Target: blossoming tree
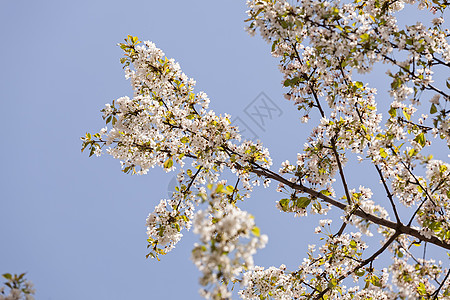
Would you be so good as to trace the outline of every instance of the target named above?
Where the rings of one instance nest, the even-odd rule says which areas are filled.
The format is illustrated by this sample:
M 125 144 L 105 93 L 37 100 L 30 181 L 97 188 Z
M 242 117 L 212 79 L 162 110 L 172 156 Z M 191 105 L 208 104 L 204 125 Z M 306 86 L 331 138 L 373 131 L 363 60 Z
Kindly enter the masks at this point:
M 303 122 L 314 122 L 315 126 L 303 149 L 299 149 L 296 162 L 285 161 L 277 172 L 271 169 L 272 161 L 268 150 L 259 142 L 241 140 L 238 128 L 230 125 L 230 115 L 218 115 L 208 109 L 209 99 L 205 93 L 194 91 L 195 81 L 184 74 L 177 63 L 150 42 L 141 43 L 137 37 L 130 36 L 120 45 L 125 55 L 121 61 L 134 90 L 133 98 L 123 97 L 113 101 L 102 110 L 107 126 L 98 133 L 84 135 L 82 149 L 99 156 L 106 147 L 107 153 L 120 160 L 125 173 L 144 174 L 155 165 L 177 173 L 178 186 L 171 199 L 162 199 L 147 219 L 149 257 L 158 259 L 173 249 L 185 230 L 194 225 L 194 230 L 200 237 L 192 252 L 192 259 L 201 272 L 202 295 L 206 298 L 227 299 L 232 296 L 231 287 L 240 286 L 239 296 L 245 299 L 450 299 L 450 270 L 447 264 L 438 263 L 426 253 L 427 244 L 446 253 L 450 248 L 450 165 L 429 155 L 435 148 L 450 146 L 449 94 L 450 82 L 433 73 L 446 74 L 450 67 L 449 31 L 443 25 L 448 2 L 444 0 L 354 0 L 350 1 L 299 0 L 293 3 L 280 0 L 248 0 L 248 31 L 252 34 L 258 31 L 271 46 L 272 55 L 280 58 L 280 69 L 284 76 L 285 96 L 300 112 Z M 261 181 L 267 188 L 271 182 L 277 185 L 277 190 L 290 194 L 289 198 L 280 199 L 275 203 L 281 211 L 304 218 L 308 213 L 326 215 L 330 208 L 341 212 L 337 231 L 323 230 L 333 221 L 323 218 L 315 230 L 324 234 L 322 245 L 311 245 L 297 269 L 288 271 L 285 266 L 265 268 L 255 266 L 252 257 L 258 248 L 264 247 L 268 238 L 261 234 L 251 215 L 238 207 L 250 195 L 253 187 Z M 386 81 L 390 88 L 391 101 L 387 109 L 377 109 L 376 91 L 364 77 L 380 62 L 390 66 Z M 375 170 L 380 179 L 371 187 L 349 186 L 345 166 L 350 159 L 356 159 Z M 397 15 L 406 6 L 434 13 L 432 22 L 398 25 Z M 367 249 L 367 242 L 372 236 L 381 243 L 377 250 Z M 222 175 L 227 168 L 236 175 L 234 182 L 227 182 Z M 390 252 L 391 262 L 374 261 L 382 254 Z M 371 189 L 384 191 L 374 197 Z

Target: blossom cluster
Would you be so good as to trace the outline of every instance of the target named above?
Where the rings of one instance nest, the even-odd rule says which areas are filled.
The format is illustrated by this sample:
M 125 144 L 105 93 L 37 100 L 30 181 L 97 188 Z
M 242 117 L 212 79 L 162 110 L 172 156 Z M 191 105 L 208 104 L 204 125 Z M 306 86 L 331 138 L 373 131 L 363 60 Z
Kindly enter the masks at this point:
M 202 274 L 200 281 L 201 286 L 210 287 L 210 289 L 201 289 L 201 294 L 208 299 L 229 299 L 232 295 L 229 288 L 229 284 L 238 282 L 240 274 L 245 270 L 252 270 L 254 265 L 253 256 L 258 248 L 263 248 L 267 242 L 268 239 L 266 235 L 261 235 L 258 227 L 256 227 L 253 217 L 246 212 L 241 210 L 227 197 L 226 190 L 225 191 L 220 183 L 210 195 L 207 209 L 198 211 L 195 218 L 194 230 L 200 237 L 200 243 L 195 244 L 192 253 L 192 259 Z M 243 239 L 249 239 L 248 243 L 243 243 Z
M 244 274 L 245 289 L 240 292 L 242 299 L 268 299 L 272 297 L 276 299 L 303 299 L 314 296 L 317 291 L 323 291 L 330 288 L 329 299 L 340 299 L 343 294 L 347 294 L 348 299 L 352 299 L 358 292 L 358 287 L 347 289 L 344 285 L 339 285 L 339 281 L 342 276 L 346 276 L 353 273 L 360 263 L 359 259 L 363 250 L 368 247 L 361 239 L 361 233 L 352 233 L 339 236 L 327 235 L 327 243 L 320 247 L 317 255 L 315 255 L 316 250 L 314 245 L 309 245 L 309 257 L 304 259 L 298 270 L 289 273 L 284 265 L 278 268 L 272 267 L 265 269 L 261 267 L 256 267 L 252 270 Z M 378 277 L 372 272 L 367 273 L 362 269 L 354 274 L 355 278 L 364 277 L 372 286 L 367 290 L 358 294 L 375 294 L 386 295 L 379 287 L 386 284 L 388 275 L 385 271 L 382 276 Z M 322 220 L 321 227 L 331 223 L 331 220 Z
M 286 273 L 286 266 L 282 264 L 279 268 L 273 267 L 265 269 L 261 267 L 256 267 L 252 270 L 244 274 L 244 283 L 247 288 L 239 292 L 242 299 L 254 299 L 267 297 L 272 297 L 276 299 L 300 299 L 301 296 L 306 290 L 293 275 Z
M 0 287 L 0 300 L 34 300 L 35 290 L 31 281 L 25 279 L 25 273 L 19 274 L 21 275 L 15 274 L 6 273 L 1 276 L 6 279 L 5 286 L 10 289 L 8 294 L 5 293 L 5 288 L 4 286 Z

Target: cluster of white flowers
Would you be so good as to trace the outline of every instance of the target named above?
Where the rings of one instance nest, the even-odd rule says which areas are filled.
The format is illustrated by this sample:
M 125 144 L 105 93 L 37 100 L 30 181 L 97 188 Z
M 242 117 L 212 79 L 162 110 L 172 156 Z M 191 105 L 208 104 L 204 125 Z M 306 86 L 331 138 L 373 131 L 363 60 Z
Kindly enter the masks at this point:
M 426 200 L 422 202 L 422 206 L 417 215 L 417 221 L 428 234 L 434 234 L 446 241 L 450 242 L 450 225 L 448 221 L 448 217 L 450 213 L 450 164 L 444 162 L 439 160 L 429 160 L 426 166 L 426 176 L 428 183 L 421 192 Z
M 146 222 L 149 247 L 153 247 L 150 256 L 157 256 L 157 254 L 165 254 L 174 248 L 176 243 L 182 238 L 181 229 L 183 228 L 190 229 L 194 210 L 193 202 L 177 197 L 175 199 L 161 200 L 154 210 L 147 218 Z M 179 205 L 183 203 L 181 207 Z
M 7 279 L 7 282 L 4 284 L 10 289 L 8 294 L 5 293 L 5 287 L 0 287 L 0 300 L 34 300 L 35 289 L 33 283 L 30 281 L 25 279 L 25 273 L 19 275 L 15 274 L 14 275 L 7 273 L 2 275 L 3 278 Z
M 367 213 L 377 216 L 384 219 L 389 219 L 388 214 L 385 208 L 380 205 L 377 205 L 371 198 L 373 194 L 370 188 L 366 188 L 360 185 L 358 193 L 354 188 L 349 191 L 352 198 L 352 202 L 356 205 L 352 208 L 351 206 L 347 207 L 350 209 L 356 207 Z M 373 235 L 369 228 L 371 223 L 364 219 L 352 215 L 351 211 L 347 211 L 347 214 L 352 216 L 347 219 L 345 217 L 341 217 L 347 222 L 350 223 L 359 229 L 361 233 L 369 236 L 373 236 Z M 379 226 L 379 231 L 383 231 L 383 228 Z
M 322 291 L 328 287 L 338 285 L 338 281 L 341 276 L 347 276 L 352 273 L 358 265 L 362 251 L 367 247 L 361 239 L 361 233 L 352 233 L 334 237 L 329 235 L 326 244 L 320 247 L 318 256 L 314 256 L 315 249 L 315 245 L 310 245 L 309 258 L 305 258 L 302 264 L 296 272 L 286 272 L 286 267 L 283 265 L 278 268 L 272 267 L 265 269 L 261 267 L 256 267 L 252 270 L 244 274 L 244 283 L 247 287 L 239 293 L 243 299 L 268 299 L 272 297 L 276 299 L 305 299 L 313 296 L 315 292 Z M 384 295 L 384 293 L 378 286 L 386 283 L 388 273 L 384 272 L 382 277 L 377 279 L 377 286 L 373 287 L 367 291 L 356 293 L 359 288 L 353 288 L 348 290 L 349 295 L 359 294 L 361 297 L 364 293 Z M 329 299 L 339 299 L 346 290 L 345 286 L 340 286 L 340 290 L 333 291 Z M 321 226 L 329 225 L 332 220 L 321 220 Z
M 260 235 L 259 230 L 255 225 L 253 217 L 246 212 L 239 209 L 234 203 L 230 202 L 219 186 L 219 190 L 215 191 L 210 198 L 208 209 L 204 211 L 200 210 L 196 214 L 194 226 L 194 232 L 200 235 L 200 244 L 195 244 L 192 254 L 192 258 L 195 264 L 202 273 L 200 284 L 204 286 L 210 286 L 212 289 L 202 289 L 201 294 L 208 299 L 229 299 L 232 295 L 228 285 L 239 281 L 238 276 L 245 270 L 251 270 L 254 265 L 253 256 L 258 248 L 263 248 L 267 242 L 268 239 L 266 235 Z M 244 238 L 249 239 L 248 243 L 243 243 Z
M 431 296 L 436 291 L 436 287 L 432 281 L 436 280 L 441 272 L 442 274 L 442 266 L 435 264 L 437 263 L 433 260 L 426 261 L 422 259 L 417 259 L 417 262 L 413 265 L 409 264 L 403 259 L 394 258 L 393 263 L 389 269 L 392 275 L 393 282 L 399 289 L 399 296 L 408 299 L 416 298 L 418 294 L 422 296 Z M 442 290 L 449 289 L 449 282 L 443 282 Z M 443 297 L 442 299 L 450 299 L 447 291 L 447 297 Z
M 243 290 L 238 293 L 244 299 L 263 299 L 271 297 L 275 299 L 300 299 L 301 295 L 305 293 L 306 289 L 294 276 L 286 272 L 286 266 L 282 265 L 278 268 L 272 267 L 265 269 L 261 267 L 256 267 L 252 270 L 245 273 L 244 276 L 243 281 L 246 286 L 247 287 Z

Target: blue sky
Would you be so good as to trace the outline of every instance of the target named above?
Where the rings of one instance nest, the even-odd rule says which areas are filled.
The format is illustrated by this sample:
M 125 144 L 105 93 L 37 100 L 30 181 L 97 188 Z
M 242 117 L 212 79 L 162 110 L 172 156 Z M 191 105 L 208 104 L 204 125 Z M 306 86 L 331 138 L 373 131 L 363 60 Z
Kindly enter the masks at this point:
M 125 80 L 120 62 L 121 50 L 115 45 L 129 34 L 136 35 L 142 40 L 150 40 L 179 62 L 184 72 L 197 80 L 197 88 L 206 92 L 211 100 L 211 107 L 218 113 L 228 113 L 248 125 L 271 151 L 276 171 L 284 159 L 295 160 L 297 150 L 304 142 L 308 127 L 301 127 L 298 120 L 301 115 L 284 98 L 276 60 L 270 57 L 270 48 L 258 37 L 251 37 L 244 31 L 245 1 L 80 1 L 19 1 L 2 1 L 0 19 L 2 68 L 0 76 L 2 142 L 0 152 L 3 159 L 0 186 L 0 273 L 17 273 L 26 272 L 37 288 L 37 299 L 198 299 L 198 273 L 189 257 L 195 237 L 190 231 L 173 251 L 159 262 L 145 259 L 146 249 L 145 218 L 161 198 L 167 197 L 168 184 L 174 175 L 155 169 L 145 176 L 131 176 L 120 173 L 120 163 L 107 156 L 92 158 L 80 153 L 80 138 L 86 131 L 95 132 L 104 126 L 99 110 L 107 103 L 119 97 L 132 94 L 129 83 Z M 256 263 L 265 266 L 285 264 L 292 269 L 300 263 L 308 243 L 316 242 L 318 237 L 313 235 L 314 219 L 295 219 L 276 210 L 274 202 L 280 198 L 273 185 L 270 190 L 257 189 L 243 206 L 256 216 L 256 222 L 269 237 L 269 245 L 256 256 Z M 278 106 L 280 113 L 262 127 L 257 126 L 246 113 L 247 108 L 262 92 Z M 366 179 L 374 178 L 364 172 Z

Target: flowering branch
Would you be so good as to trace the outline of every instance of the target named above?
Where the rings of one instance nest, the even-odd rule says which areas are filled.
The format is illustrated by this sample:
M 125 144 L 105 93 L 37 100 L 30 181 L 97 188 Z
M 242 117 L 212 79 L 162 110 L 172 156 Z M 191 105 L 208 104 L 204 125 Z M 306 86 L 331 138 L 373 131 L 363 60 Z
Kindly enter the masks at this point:
M 368 221 L 372 222 L 378 225 L 386 227 L 394 230 L 400 234 L 407 234 L 425 242 L 429 242 L 445 249 L 450 250 L 450 243 L 444 242 L 433 236 L 429 237 L 422 235 L 420 231 L 409 226 L 406 226 L 401 223 L 396 223 L 365 212 L 359 207 L 353 214 Z M 252 170 L 252 172 L 260 176 L 276 180 L 294 189 L 308 194 L 316 198 L 318 198 L 344 211 L 348 211 L 352 209 L 346 205 L 323 194 L 305 186 L 293 183 L 282 177 L 277 174 L 259 167 L 258 169 Z

